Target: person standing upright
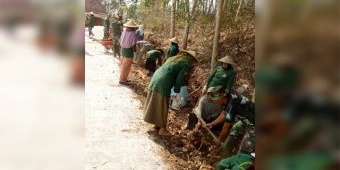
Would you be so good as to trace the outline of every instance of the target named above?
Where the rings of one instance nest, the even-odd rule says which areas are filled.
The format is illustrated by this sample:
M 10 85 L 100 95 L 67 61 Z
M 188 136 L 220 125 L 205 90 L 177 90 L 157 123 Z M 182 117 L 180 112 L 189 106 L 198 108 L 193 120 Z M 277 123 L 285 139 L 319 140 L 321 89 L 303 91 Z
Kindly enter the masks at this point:
M 121 61 L 121 67 L 120 78 L 119 83 L 124 85 L 128 85 L 129 83 L 128 79 L 127 79 L 131 68 L 132 60 L 134 56 L 134 52 L 136 51 L 136 40 L 135 31 L 138 26 L 133 19 L 130 19 L 128 22 L 123 25 L 125 27 L 124 31 L 123 31 L 120 39 L 121 51 L 120 50 L 122 58 Z
M 122 17 L 118 14 L 117 15 L 116 13 L 114 22 L 112 22 L 112 29 L 113 39 L 112 37 L 113 42 L 112 51 L 114 52 L 114 56 L 117 56 L 117 54 L 120 61 L 120 39 L 123 29 L 123 25 L 121 21 Z
M 104 35 L 103 39 L 108 39 L 109 37 L 110 22 L 111 14 L 109 13 L 105 19 L 104 22 Z
M 139 27 L 136 31 L 135 33 L 136 35 L 137 43 L 139 41 L 143 41 L 144 39 L 144 34 L 143 25 L 139 25 Z
M 95 26 L 95 22 L 94 13 L 92 12 L 90 12 L 89 18 L 89 22 L 88 26 L 89 36 L 91 37 L 92 36 L 93 38 L 94 35 L 92 31 L 93 27 Z
M 141 64 L 141 60 L 140 51 L 143 46 L 144 42 L 144 34 L 143 25 L 139 25 L 139 27 L 136 31 L 135 33 L 137 42 L 136 49 L 136 61 L 139 66 Z

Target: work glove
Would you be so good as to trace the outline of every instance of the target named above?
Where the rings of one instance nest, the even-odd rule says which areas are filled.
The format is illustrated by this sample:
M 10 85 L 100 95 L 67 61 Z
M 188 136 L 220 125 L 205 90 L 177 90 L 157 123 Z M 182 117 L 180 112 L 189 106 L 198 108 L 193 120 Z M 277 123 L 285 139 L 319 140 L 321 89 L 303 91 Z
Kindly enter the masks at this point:
M 233 123 L 235 120 L 235 115 L 230 113 L 227 113 L 225 121 L 228 123 Z
M 250 100 L 247 98 L 242 96 L 242 100 L 241 100 L 240 104 L 244 104 L 248 102 Z
M 238 97 L 236 96 L 238 95 L 234 94 L 229 95 L 231 96 L 231 99 L 236 99 Z

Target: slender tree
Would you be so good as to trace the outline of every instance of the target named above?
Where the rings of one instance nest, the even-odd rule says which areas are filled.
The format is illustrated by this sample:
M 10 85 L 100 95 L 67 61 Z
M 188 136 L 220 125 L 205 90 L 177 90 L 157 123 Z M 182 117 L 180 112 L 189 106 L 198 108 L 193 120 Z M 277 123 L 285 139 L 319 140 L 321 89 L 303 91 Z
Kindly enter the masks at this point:
M 214 69 L 216 64 L 216 58 L 218 54 L 218 45 L 220 33 L 220 29 L 222 13 L 222 9 L 223 1 L 225 0 L 218 0 L 216 15 L 215 32 L 213 42 L 213 48 L 211 62 L 211 73 Z
M 183 45 L 182 47 L 185 51 L 187 47 L 187 43 L 189 31 L 190 13 L 190 7 L 189 0 L 186 0 L 186 17 L 185 28 L 184 32 Z
M 174 37 L 175 35 L 175 12 L 176 4 L 176 0 L 172 0 L 171 11 L 171 16 L 170 31 L 170 38 Z
M 185 51 L 187 48 L 187 43 L 189 34 L 189 30 L 195 16 L 195 13 L 197 4 L 197 0 L 193 0 L 193 6 L 191 11 L 190 12 L 190 7 L 189 0 L 186 0 L 186 20 L 184 34 L 183 43 L 183 47 L 182 47 Z
M 235 20 L 236 22 L 238 18 L 238 16 L 242 6 L 243 0 L 240 0 L 239 3 L 239 5 L 236 13 Z

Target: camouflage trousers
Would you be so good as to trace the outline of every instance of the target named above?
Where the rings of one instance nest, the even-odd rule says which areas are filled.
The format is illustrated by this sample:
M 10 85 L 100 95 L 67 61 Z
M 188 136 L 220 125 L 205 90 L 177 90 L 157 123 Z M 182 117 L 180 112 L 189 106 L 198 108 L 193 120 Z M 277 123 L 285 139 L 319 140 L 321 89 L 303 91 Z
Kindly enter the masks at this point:
M 253 127 L 246 126 L 242 121 L 238 121 L 233 125 L 229 135 L 225 142 L 222 145 L 224 155 L 229 156 L 236 155 L 234 154 L 241 153 L 249 153 L 249 154 L 255 151 L 255 128 Z
M 255 134 L 255 129 L 254 125 L 253 127 L 248 127 L 247 125 L 246 130 L 246 131 L 242 141 L 241 144 L 239 151 L 239 153 L 246 153 L 251 154 L 249 153 L 255 152 L 255 139 L 256 141 Z
M 112 50 L 114 53 L 114 55 L 116 55 L 120 56 L 120 42 L 119 44 L 120 37 L 116 36 L 114 36 L 112 40 L 113 41 Z
M 103 39 L 105 39 L 109 38 L 110 32 L 109 34 L 109 29 L 108 29 L 104 27 L 104 35 Z
M 222 145 L 224 156 L 228 157 L 234 155 L 236 155 L 239 149 L 239 147 L 245 133 L 245 125 L 241 122 L 243 121 L 237 121 L 232 127 L 230 131 L 230 133 L 226 140 L 224 141 Z

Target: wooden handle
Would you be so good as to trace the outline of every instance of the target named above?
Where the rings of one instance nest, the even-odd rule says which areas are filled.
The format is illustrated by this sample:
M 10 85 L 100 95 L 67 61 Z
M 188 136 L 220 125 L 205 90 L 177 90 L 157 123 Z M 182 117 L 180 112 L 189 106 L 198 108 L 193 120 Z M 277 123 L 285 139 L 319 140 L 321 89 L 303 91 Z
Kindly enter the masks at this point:
M 217 141 L 218 139 L 208 127 L 207 127 L 205 122 L 201 117 L 197 116 L 197 117 L 201 122 L 204 126 L 203 126 L 209 133 L 214 139 L 215 140 Z

